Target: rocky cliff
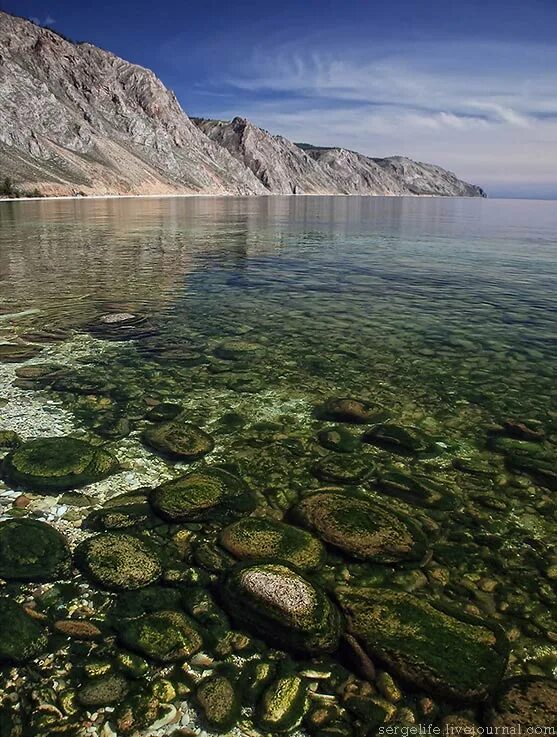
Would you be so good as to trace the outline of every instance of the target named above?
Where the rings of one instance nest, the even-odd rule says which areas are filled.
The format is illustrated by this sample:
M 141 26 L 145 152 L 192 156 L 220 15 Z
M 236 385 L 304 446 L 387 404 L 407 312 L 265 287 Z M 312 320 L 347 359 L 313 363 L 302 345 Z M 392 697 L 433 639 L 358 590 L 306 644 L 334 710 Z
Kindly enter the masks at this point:
M 295 144 L 282 137 L 269 134 L 241 117 L 228 122 L 188 118 L 175 97 L 152 72 L 87 43 L 74 43 L 27 20 L 0 12 L 0 178 L 9 177 L 24 190 L 37 188 L 44 194 L 133 194 L 200 193 L 253 195 L 274 193 L 359 194 L 425 194 L 481 196 L 483 190 L 463 182 L 441 168 L 401 158 L 374 159 L 343 149 L 324 149 Z

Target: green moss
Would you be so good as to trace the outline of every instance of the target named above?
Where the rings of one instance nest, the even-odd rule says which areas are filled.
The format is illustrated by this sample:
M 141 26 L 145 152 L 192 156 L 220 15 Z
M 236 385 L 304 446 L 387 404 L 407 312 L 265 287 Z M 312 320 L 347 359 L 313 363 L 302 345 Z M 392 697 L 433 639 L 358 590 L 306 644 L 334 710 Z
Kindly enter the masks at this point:
M 143 442 L 161 454 L 173 459 L 189 462 L 199 459 L 214 449 L 214 443 L 212 437 L 200 428 L 190 423 L 178 420 L 157 424 L 146 428 L 142 434 Z
M 338 599 L 347 618 L 349 631 L 357 638 L 369 656 L 383 663 L 396 675 L 419 689 L 426 689 L 439 696 L 464 702 L 482 700 L 496 689 L 505 670 L 508 653 L 508 644 L 503 633 L 496 625 L 460 614 L 456 616 L 441 609 L 440 605 L 431 603 L 409 594 L 382 589 L 343 588 L 337 590 Z
M 165 663 L 184 660 L 192 655 L 200 649 L 203 643 L 202 637 L 197 625 L 182 612 L 170 610 L 164 610 L 151 613 L 138 618 L 121 622 L 117 626 L 118 636 L 120 641 L 124 646 L 141 654 L 154 661 Z
M 253 494 L 241 479 L 221 469 L 211 468 L 205 470 L 188 474 L 163 484 L 154 490 L 150 496 L 150 501 L 156 513 L 165 519 L 172 521 L 201 521 L 229 518 L 253 511 L 255 504 Z
M 15 431 L 11 430 L 0 430 L 0 449 L 7 449 L 9 450 L 14 449 L 20 446 L 22 442 L 21 438 Z
M 276 672 L 276 665 L 270 661 L 260 660 L 251 660 L 246 663 L 242 670 L 241 683 L 242 699 L 247 705 L 252 706 L 257 702 L 265 689 L 271 682 L 275 676 Z
M 447 510 L 455 507 L 456 503 L 455 499 L 443 484 L 433 481 L 423 474 L 415 474 L 411 475 L 397 470 L 391 470 L 380 474 L 378 480 L 379 487 L 385 492 L 412 504 L 423 507 Z
M 178 590 L 155 585 L 136 590 L 126 591 L 120 594 L 114 601 L 111 610 L 111 616 L 116 619 L 136 618 L 145 614 L 167 609 L 174 609 L 180 606 L 181 598 L 181 594 Z
M 488 444 L 489 448 L 496 452 L 504 454 L 507 466 L 513 470 L 529 474 L 541 484 L 553 490 L 557 489 L 557 454 L 554 448 L 547 443 L 522 440 L 501 436 L 494 436 L 489 439 Z
M 17 664 L 24 663 L 41 654 L 47 646 L 47 636 L 43 625 L 27 614 L 23 608 L 11 600 L 5 599 L 0 599 L 0 664 Z
M 229 676 L 217 673 L 213 676 L 202 681 L 196 692 L 196 700 L 206 720 L 210 726 L 217 729 L 221 732 L 230 730 L 235 726 L 240 716 L 241 705 L 237 686 Z
M 82 528 L 99 531 L 129 529 L 134 528 L 143 529 L 155 526 L 161 523 L 160 519 L 155 516 L 149 504 L 146 501 L 141 503 L 110 507 L 105 509 L 95 510 L 88 515 L 82 524 Z
M 314 465 L 312 470 L 314 475 L 321 480 L 330 483 L 336 483 L 346 485 L 357 484 L 370 477 L 373 473 L 375 469 L 375 464 L 373 460 L 370 456 L 363 454 L 342 454 L 334 453 L 327 456 Z
M 426 541 L 422 531 L 412 520 L 376 502 L 340 492 L 326 491 L 312 494 L 303 499 L 291 512 L 292 519 L 311 530 L 324 541 L 354 558 L 382 563 L 390 563 L 404 561 L 420 561 L 424 556 L 427 549 Z
M 2 473 L 6 481 L 10 484 L 39 491 L 61 491 L 86 485 L 103 479 L 118 470 L 118 464 L 115 458 L 105 450 L 93 446 L 83 441 L 67 437 L 53 437 L 51 438 L 40 438 L 24 443 L 6 456 L 2 468 Z
M 138 537 L 123 533 L 102 533 L 86 540 L 77 547 L 75 554 L 75 560 L 77 565 L 88 577 L 101 586 L 110 590 L 117 590 L 136 589 L 151 584 L 161 576 L 161 564 L 158 556 L 152 547 Z
M 164 402 L 156 405 L 150 409 L 146 416 L 146 419 L 151 422 L 157 423 L 162 422 L 167 422 L 173 420 L 181 414 L 183 410 L 181 406 L 177 404 Z
M 300 724 L 306 708 L 307 692 L 307 685 L 303 679 L 298 676 L 286 676 L 277 680 L 265 691 L 257 708 L 255 718 L 256 723 L 262 730 L 272 733 L 289 731 Z
M 240 563 L 226 574 L 222 588 L 222 597 L 227 609 L 240 626 L 252 630 L 258 635 L 286 649 L 307 653 L 332 652 L 338 645 L 341 627 L 341 619 L 338 611 L 323 590 L 313 584 L 302 576 L 294 569 L 284 564 L 274 563 L 244 564 Z
M 128 691 L 128 685 L 125 679 L 118 675 L 107 675 L 90 681 L 81 686 L 78 690 L 77 698 L 81 705 L 88 708 L 92 708 L 111 705 L 120 703 L 126 695 Z
M 266 518 L 258 517 L 247 517 L 223 529 L 219 537 L 220 544 L 224 547 L 238 559 L 265 559 L 282 560 L 292 564 L 301 569 L 312 569 L 318 567 L 324 560 L 324 549 L 320 542 L 309 533 L 287 524 Z
M 51 581 L 67 577 L 71 569 L 71 556 L 65 538 L 54 528 L 47 524 L 40 521 L 27 519 L 0 521 L 0 577 L 9 580 L 34 581 Z

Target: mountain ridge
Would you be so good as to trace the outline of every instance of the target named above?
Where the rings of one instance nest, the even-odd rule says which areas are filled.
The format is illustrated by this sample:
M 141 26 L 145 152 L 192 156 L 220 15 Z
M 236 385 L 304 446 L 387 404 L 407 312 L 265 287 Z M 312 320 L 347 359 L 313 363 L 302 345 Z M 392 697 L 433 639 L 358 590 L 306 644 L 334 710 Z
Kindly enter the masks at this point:
M 269 133 L 242 117 L 224 121 L 188 117 L 172 91 L 166 88 L 151 70 L 128 62 L 87 42 L 74 43 L 61 34 L 22 18 L 0 12 L 0 178 L 8 177 L 24 189 L 38 189 L 43 195 L 187 194 L 259 195 L 266 194 L 434 194 L 450 196 L 484 196 L 483 190 L 438 167 L 398 157 L 375 159 L 341 148 L 300 147 L 286 138 Z

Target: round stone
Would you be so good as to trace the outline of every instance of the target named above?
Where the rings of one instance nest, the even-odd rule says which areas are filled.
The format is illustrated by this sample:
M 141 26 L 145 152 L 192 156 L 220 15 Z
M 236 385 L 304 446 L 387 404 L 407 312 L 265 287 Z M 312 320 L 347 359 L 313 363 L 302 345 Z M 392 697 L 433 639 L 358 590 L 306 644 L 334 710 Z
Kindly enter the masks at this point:
M 47 643 L 47 637 L 43 626 L 36 620 L 26 613 L 22 607 L 8 599 L 0 599 L 0 664 L 20 664 L 32 659 L 42 653 Z
M 221 732 L 227 732 L 233 728 L 240 716 L 241 704 L 238 691 L 231 679 L 224 674 L 217 674 L 202 681 L 196 692 L 196 699 L 208 723 Z
M 284 523 L 262 517 L 247 517 L 228 526 L 221 531 L 219 541 L 222 546 L 238 559 L 269 559 L 285 561 L 301 569 L 312 569 L 318 567 L 324 560 L 324 549 L 320 541 L 306 531 Z
M 425 537 L 419 527 L 409 519 L 373 501 L 340 492 L 327 492 L 314 493 L 301 501 L 292 511 L 293 519 L 315 533 L 324 541 L 354 558 L 382 563 L 392 563 L 402 561 L 417 561 L 423 558 L 427 549 Z
M 213 450 L 214 444 L 212 437 L 200 428 L 190 423 L 175 421 L 170 421 L 148 427 L 143 431 L 142 438 L 144 443 L 158 452 L 173 459 L 191 462 L 200 458 Z
M 340 452 L 351 452 L 357 449 L 361 442 L 360 438 L 355 436 L 346 427 L 340 426 L 326 427 L 318 433 L 318 439 L 321 445 L 329 450 Z
M 372 407 L 368 403 L 352 398 L 340 398 L 334 397 L 327 400 L 318 411 L 319 415 L 328 420 L 358 424 L 366 424 L 370 422 L 374 414 Z
M 29 519 L 14 519 L 0 523 L 0 577 L 9 580 L 32 581 L 53 581 L 68 577 L 71 569 L 71 555 L 65 539 L 55 528 L 41 521 Z
M 176 522 L 185 521 L 201 521 L 217 519 L 224 519 L 249 513 L 255 508 L 255 501 L 251 491 L 241 479 L 222 469 L 214 468 L 188 474 L 163 484 L 151 492 L 150 501 L 156 513 L 165 519 Z
M 78 700 L 82 706 L 90 708 L 112 705 L 121 702 L 128 692 L 128 685 L 125 679 L 118 675 L 109 674 L 92 680 L 79 688 L 78 693 Z
M 84 441 L 68 437 L 51 437 L 49 438 L 38 438 L 24 443 L 8 454 L 4 460 L 2 471 L 5 480 L 13 485 L 39 491 L 61 491 L 79 487 L 101 480 L 118 470 L 118 462 L 111 454 Z
M 261 351 L 261 345 L 243 340 L 227 340 L 215 348 L 214 352 L 215 356 L 224 360 L 241 361 L 247 361 L 255 359 Z
M 123 533 L 103 533 L 86 540 L 77 547 L 75 555 L 76 564 L 88 577 L 104 588 L 111 590 L 131 590 L 141 588 L 150 584 L 157 580 L 161 574 L 161 564 L 158 556 L 151 546 L 138 537 Z
M 165 663 L 184 660 L 202 648 L 203 640 L 198 628 L 183 612 L 164 610 L 151 613 L 138 618 L 122 622 L 117 625 L 119 640 L 124 646 L 158 662 Z

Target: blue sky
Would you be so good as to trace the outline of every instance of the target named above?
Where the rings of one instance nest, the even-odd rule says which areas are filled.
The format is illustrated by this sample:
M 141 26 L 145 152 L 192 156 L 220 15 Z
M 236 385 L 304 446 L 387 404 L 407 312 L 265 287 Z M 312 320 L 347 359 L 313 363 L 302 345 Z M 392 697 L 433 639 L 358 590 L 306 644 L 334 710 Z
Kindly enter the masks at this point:
M 376 156 L 403 154 L 445 166 L 496 195 L 557 197 L 557 0 L 387 0 L 301 1 L 282 0 L 278 4 L 237 0 L 182 1 L 100 0 L 88 6 L 63 0 L 0 0 L 1 9 L 36 19 L 77 40 L 88 40 L 153 70 L 176 93 L 185 110 L 192 115 L 226 118 L 241 114 L 274 133 L 321 145 L 339 145 Z

